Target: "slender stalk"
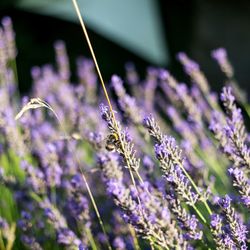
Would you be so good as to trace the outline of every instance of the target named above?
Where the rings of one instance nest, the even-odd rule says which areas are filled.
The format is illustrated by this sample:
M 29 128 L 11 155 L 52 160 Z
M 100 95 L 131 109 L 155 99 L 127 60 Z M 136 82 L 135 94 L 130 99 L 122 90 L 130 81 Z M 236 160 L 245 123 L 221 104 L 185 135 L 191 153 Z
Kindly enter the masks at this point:
M 125 151 L 123 143 L 121 139 L 120 131 L 117 120 L 116 119 L 110 99 L 104 82 L 99 66 L 97 62 L 95 54 L 90 41 L 87 30 L 84 23 L 79 7 L 77 3 L 77 0 L 72 0 L 74 7 L 80 22 L 84 35 L 88 45 L 90 51 L 96 68 L 99 78 L 101 82 L 104 93 L 110 110 L 115 124 L 119 139 L 120 139 L 122 150 Z M 126 153 L 124 151 L 125 155 L 124 154 L 126 160 L 127 158 Z M 130 169 L 130 167 L 128 164 L 128 168 Z
M 18 85 L 18 73 L 17 68 L 16 59 L 14 59 L 11 61 L 12 69 L 13 69 L 16 82 L 17 87 Z
M 138 170 L 135 170 L 135 172 L 141 184 L 143 184 L 144 183 L 142 178 L 139 173 Z M 148 191 L 148 190 L 147 189 L 147 191 Z
M 139 180 L 142 185 L 144 182 L 141 176 L 138 171 L 139 170 L 135 170 L 136 175 Z M 145 189 L 148 195 L 151 195 L 148 189 L 147 188 Z
M 16 225 L 14 222 L 11 226 L 10 231 L 10 236 L 9 236 L 6 248 L 6 250 L 11 250 L 13 247 L 13 243 L 14 245 L 15 237 Z
M 201 149 L 197 148 L 196 149 L 197 155 L 205 162 L 210 169 L 211 169 L 219 176 L 220 180 L 224 186 L 225 187 L 227 187 L 229 184 L 227 176 L 225 174 L 224 169 L 225 171 L 225 167 L 223 164 L 223 166 L 218 164 L 218 160 L 217 162 L 216 159 L 212 158 L 212 159 L 206 155 L 205 154 Z
M 87 42 L 89 48 L 95 65 L 97 72 L 101 82 L 104 93 L 108 103 L 110 109 L 114 120 L 116 121 L 116 120 L 115 115 L 113 111 L 112 105 L 106 88 L 102 75 L 97 62 L 94 51 L 91 44 L 86 28 L 82 17 L 80 11 L 79 7 L 76 0 L 72 0 L 73 4 L 80 22 L 83 32 Z M 117 122 L 116 122 L 116 126 L 117 126 Z
M 196 212 L 201 219 L 206 225 L 207 223 L 207 222 L 203 215 L 202 214 L 194 204 L 192 207 Z
M 119 138 L 121 138 L 120 130 L 115 115 L 105 84 L 103 78 L 98 64 L 96 58 L 94 51 L 89 38 L 88 33 L 86 28 L 78 5 L 76 0 L 72 0 L 74 7 L 80 22 L 84 35 L 86 40 L 93 59 L 99 78 L 101 82 L 104 93 L 110 110 L 115 124 L 119 139 L 120 139 L 121 144 L 122 150 L 124 153 L 124 158 L 126 159 L 131 178 L 133 184 L 137 191 L 137 189 L 136 184 L 134 178 L 131 168 L 127 160 L 128 157 L 127 157 L 122 140 Z M 136 174 L 139 178 L 140 182 L 144 183 L 138 172 L 137 170 L 136 173 Z M 138 202 L 140 205 L 140 200 L 138 196 Z
M 140 250 L 140 248 L 139 243 L 134 229 L 131 225 L 127 225 L 129 226 L 129 229 L 133 239 L 134 249 L 136 250 Z
M 250 105 L 246 103 L 245 103 L 243 104 L 242 104 L 244 109 L 245 109 L 246 112 L 249 118 L 250 118 Z
M 91 53 L 97 72 L 102 85 L 103 90 L 110 110 L 114 121 L 121 146 L 122 150 L 123 151 L 125 160 L 126 160 L 129 171 L 133 186 L 134 186 L 136 190 L 138 190 L 136 184 L 131 167 L 128 161 L 128 157 L 124 149 L 123 141 L 121 140 L 121 136 L 119 127 L 115 115 L 105 84 L 100 70 L 96 59 L 95 54 L 90 41 L 87 30 L 84 23 L 79 7 L 77 3 L 77 0 L 72 0 L 74 7 L 80 22 L 84 35 Z M 136 169 L 136 174 L 140 182 L 143 183 L 143 180 L 140 175 L 138 171 Z M 139 196 L 137 194 L 137 196 L 138 203 L 140 207 L 141 209 L 141 204 Z
M 40 196 L 35 193 L 35 192 L 32 191 L 29 193 L 31 197 L 32 198 L 37 202 L 39 203 L 43 201 L 43 200 Z
M 89 186 L 85 176 L 81 168 L 80 169 L 82 177 L 87 189 L 89 195 L 93 206 L 97 217 L 102 230 L 104 234 L 107 239 L 108 240 L 108 236 L 102 220 L 98 209 L 95 201 Z M 107 241 L 108 249 L 111 250 L 112 250 L 112 248 L 109 242 L 109 241 Z
M 0 230 L 0 250 L 5 250 L 5 247 L 2 235 L 2 230 Z
M 181 162 L 177 161 L 179 162 L 176 162 L 181 168 L 184 173 L 189 180 L 195 190 L 200 197 L 202 197 L 203 196 L 201 192 L 199 190 L 197 186 L 194 182 L 190 175 L 188 173 L 183 166 Z M 206 201 L 207 200 L 202 199 L 202 201 L 206 208 L 210 216 L 211 214 L 212 216 L 212 212 L 209 206 Z M 203 221 L 206 222 L 206 221 L 207 220 Z
M 151 250 L 155 250 L 154 245 L 152 241 L 150 241 L 150 246 Z
M 91 246 L 92 250 L 98 250 L 98 249 L 95 242 L 92 234 L 90 229 L 88 228 L 87 228 L 83 231 L 85 231 L 88 239 Z

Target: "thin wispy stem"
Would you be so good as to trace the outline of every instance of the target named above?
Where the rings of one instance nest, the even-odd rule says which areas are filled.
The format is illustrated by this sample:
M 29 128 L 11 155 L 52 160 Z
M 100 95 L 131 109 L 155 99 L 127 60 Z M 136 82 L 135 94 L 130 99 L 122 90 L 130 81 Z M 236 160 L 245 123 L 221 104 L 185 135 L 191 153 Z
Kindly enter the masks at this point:
M 110 110 L 115 124 L 121 144 L 121 146 L 124 152 L 126 154 L 123 143 L 121 139 L 120 129 L 118 127 L 118 123 L 116 119 L 115 115 L 105 84 L 99 67 L 94 51 L 89 38 L 88 33 L 81 14 L 78 4 L 76 0 L 72 0 L 74 7 L 80 22 L 83 32 L 93 59 L 100 81 L 102 85 L 103 90 Z M 132 182 L 136 189 L 137 189 L 133 175 L 133 173 L 129 164 L 128 165 L 127 163 L 130 174 Z M 143 180 L 140 175 L 138 171 L 136 170 L 135 172 L 140 182 L 143 183 Z M 125 160 L 127 158 L 125 154 Z

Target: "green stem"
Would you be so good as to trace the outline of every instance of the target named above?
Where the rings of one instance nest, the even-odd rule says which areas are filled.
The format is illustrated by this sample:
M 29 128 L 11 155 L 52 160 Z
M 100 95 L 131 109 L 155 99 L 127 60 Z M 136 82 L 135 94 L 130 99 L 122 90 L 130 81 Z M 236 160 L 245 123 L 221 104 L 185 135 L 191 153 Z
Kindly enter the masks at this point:
M 225 176 L 225 174 L 223 170 L 224 166 L 224 165 L 222 166 L 218 164 L 217 163 L 216 159 L 212 158 L 212 159 L 206 156 L 201 150 L 197 148 L 196 151 L 200 158 L 207 164 L 209 168 L 213 170 L 215 173 L 220 179 L 223 185 L 226 187 L 228 186 L 228 179 L 224 178 Z
M 95 201 L 89 186 L 85 176 L 83 173 L 82 169 L 80 167 L 81 174 L 89 195 L 90 199 L 95 211 L 97 217 L 102 230 L 107 240 L 107 246 L 109 250 L 112 250 L 112 248 L 109 242 L 107 233 L 102 220 L 98 209 Z
M 41 203 L 43 200 L 40 196 L 35 193 L 36 192 L 31 191 L 30 194 L 30 195 L 36 202 Z
M 51 188 L 51 200 L 54 205 L 56 205 L 56 187 L 54 186 L 52 187 Z
M 90 243 L 92 249 L 94 250 L 98 250 L 98 249 L 95 242 L 92 234 L 90 229 L 88 228 L 86 228 L 85 231 L 87 235 L 87 237 Z
M 4 242 L 2 236 L 2 230 L 0 230 L 0 250 L 5 250 L 5 247 Z
M 242 104 L 249 118 L 250 118 L 250 105 L 246 104 Z
M 187 172 L 183 166 L 181 162 L 177 161 L 176 163 L 179 165 L 186 176 L 189 180 L 195 190 L 200 197 L 204 197 L 203 196 L 199 190 L 197 186 L 194 182 L 190 175 Z M 212 212 L 209 206 L 205 200 L 204 199 L 200 200 L 202 201 L 206 208 L 210 216 L 211 214 L 212 216 Z
M 192 205 L 192 207 L 196 212 L 201 219 L 206 225 L 207 223 L 207 222 L 203 215 L 202 214 L 195 205 Z
M 151 240 L 150 242 L 150 246 L 151 250 L 156 250 L 154 248 L 154 244 Z
M 140 250 L 140 248 L 139 243 L 134 229 L 131 225 L 127 225 L 129 226 L 129 229 L 133 239 L 134 247 L 135 250 Z
M 13 247 L 13 243 L 14 245 L 15 238 L 16 224 L 14 223 L 11 225 L 10 232 L 6 248 L 6 250 L 11 250 Z

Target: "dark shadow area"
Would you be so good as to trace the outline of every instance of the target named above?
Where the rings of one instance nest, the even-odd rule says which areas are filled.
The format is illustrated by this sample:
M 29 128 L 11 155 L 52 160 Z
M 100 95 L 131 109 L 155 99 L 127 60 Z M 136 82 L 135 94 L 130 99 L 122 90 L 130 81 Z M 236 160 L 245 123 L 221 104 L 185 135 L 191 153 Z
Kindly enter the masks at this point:
M 48 63 L 54 63 L 54 52 L 53 45 L 56 40 L 64 40 L 66 43 L 72 71 L 72 80 L 75 81 L 75 73 L 76 69 L 75 64 L 77 57 L 82 56 L 91 57 L 88 47 L 82 33 L 81 27 L 77 24 L 60 20 L 55 18 L 35 14 L 13 9 L 0 10 L 0 15 L 1 19 L 4 15 L 8 15 L 12 18 L 16 35 L 16 41 L 18 50 L 17 65 L 21 92 L 26 92 L 30 87 L 31 82 L 30 71 L 31 67 L 37 65 L 39 66 Z M 98 62 L 105 80 L 108 81 L 113 73 L 124 76 L 124 66 L 126 62 L 131 61 L 135 63 L 136 67 L 143 76 L 145 69 L 150 63 L 140 58 L 131 52 L 104 38 L 89 29 L 89 33 L 97 58 Z
M 207 0 L 200 1 L 196 0 L 184 1 L 186 0 L 158 0 L 166 38 L 170 56 L 170 65 L 160 65 L 167 66 L 173 74 L 178 80 L 187 82 L 189 80 L 183 72 L 181 65 L 176 60 L 176 53 L 180 51 L 184 51 L 192 58 L 198 62 L 208 78 L 213 89 L 219 91 L 223 85 L 224 77 L 216 63 L 210 56 L 211 50 L 220 47 L 226 47 L 229 57 L 235 69 L 235 75 L 241 87 L 250 93 L 250 73 L 249 75 L 250 53 L 250 1 L 245 0 L 233 1 L 219 0 L 221 1 Z M 17 60 L 19 77 L 21 83 L 20 90 L 24 92 L 28 90 L 31 82 L 30 73 L 30 68 L 35 65 L 41 65 L 54 62 L 54 58 L 53 43 L 60 38 L 66 42 L 72 69 L 73 80 L 74 80 L 75 62 L 78 56 L 83 55 L 90 58 L 90 53 L 82 33 L 81 27 L 77 24 L 50 17 L 17 10 L 13 6 L 16 1 L 7 1 L 5 0 L 0 2 L 0 16 L 9 15 L 13 20 L 16 35 L 18 51 L 19 51 Z M 115 73 L 124 77 L 124 66 L 126 62 L 130 61 L 134 62 L 141 76 L 144 76 L 145 70 L 150 63 L 131 52 L 90 30 L 89 33 L 103 75 L 106 81 L 109 81 L 111 75 Z
M 164 23 L 167 41 L 168 41 L 172 63 L 170 66 L 171 70 L 182 80 L 187 79 L 183 76 L 180 65 L 175 60 L 175 56 L 178 51 L 183 51 L 187 52 L 189 56 L 198 62 L 208 78 L 213 89 L 218 91 L 221 89 L 224 79 L 223 75 L 210 55 L 211 51 L 219 47 L 223 47 L 227 50 L 229 58 L 235 69 L 235 75 L 241 87 L 250 93 L 250 73 L 249 75 L 250 53 L 250 1 L 244 0 L 235 1 L 231 0 L 202 0 L 204 1 L 196 0 L 185 1 L 183 0 L 160 0 L 162 19 Z

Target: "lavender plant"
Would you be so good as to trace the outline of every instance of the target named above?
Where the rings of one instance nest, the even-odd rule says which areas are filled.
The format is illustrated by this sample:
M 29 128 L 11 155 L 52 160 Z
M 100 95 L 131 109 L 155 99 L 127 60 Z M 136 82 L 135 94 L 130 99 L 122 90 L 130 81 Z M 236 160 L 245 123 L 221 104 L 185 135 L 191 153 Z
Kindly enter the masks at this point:
M 71 72 L 65 44 L 61 40 L 55 43 L 55 64 L 32 67 L 31 72 L 33 83 L 29 96 L 21 96 L 17 90 L 18 79 L 15 61 L 17 54 L 11 18 L 3 18 L 0 30 L 0 151 L 0 250 L 21 249 L 118 249 L 247 249 L 249 245 L 249 224 L 250 190 L 249 171 L 250 165 L 248 128 L 244 121 L 247 117 L 240 107 L 246 107 L 246 99 L 242 99 L 236 91 L 237 84 L 233 75 L 233 69 L 222 48 L 211 54 L 218 62 L 227 79 L 219 99 L 211 89 L 209 82 L 197 63 L 183 53 L 178 54 L 178 58 L 191 80 L 190 84 L 180 83 L 166 69 L 148 68 L 145 79 L 141 79 L 132 63 L 126 65 L 125 80 L 115 75 L 111 77 L 110 91 L 115 90 L 111 105 L 106 105 L 105 95 L 100 94 L 98 88 L 99 84 L 93 61 L 83 57 L 76 60 L 78 84 L 71 84 Z

